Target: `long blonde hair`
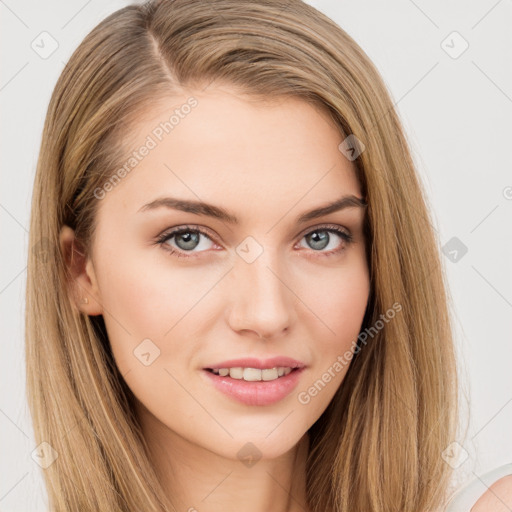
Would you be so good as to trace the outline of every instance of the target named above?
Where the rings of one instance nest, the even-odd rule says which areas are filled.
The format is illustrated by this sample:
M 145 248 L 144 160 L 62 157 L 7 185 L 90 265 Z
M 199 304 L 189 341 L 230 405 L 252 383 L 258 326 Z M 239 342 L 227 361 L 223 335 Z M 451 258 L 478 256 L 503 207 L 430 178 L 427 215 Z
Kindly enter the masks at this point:
M 94 193 L 113 173 L 124 155 L 123 136 L 152 101 L 175 93 L 179 88 L 218 81 L 229 83 L 259 98 L 298 97 L 325 110 L 339 127 L 341 136 L 355 135 L 365 149 L 354 162 L 367 204 L 365 226 L 371 282 L 370 298 L 362 328 L 370 328 L 393 303 L 401 304 L 401 312 L 383 326 L 353 358 L 348 373 L 327 409 L 310 429 L 310 448 L 307 464 L 307 500 L 311 512 L 428 511 L 443 506 L 451 471 L 440 455 L 454 438 L 458 416 L 456 367 L 444 273 L 424 191 L 415 170 L 399 118 L 378 71 L 354 40 L 329 18 L 302 1 L 218 0 L 214 3 L 197 0 L 163 0 L 128 6 L 110 15 L 90 32 L 74 53 L 56 83 L 46 117 L 32 201 L 26 301 L 26 351 L 27 393 L 37 442 L 48 442 L 59 457 L 43 471 L 51 509 L 58 512 L 81 511 L 174 510 L 152 466 L 149 452 L 132 408 L 132 395 L 113 359 L 102 317 L 81 316 L 70 297 L 67 264 L 59 246 L 59 231 L 64 224 L 73 227 L 85 255 L 94 236 L 97 201 Z

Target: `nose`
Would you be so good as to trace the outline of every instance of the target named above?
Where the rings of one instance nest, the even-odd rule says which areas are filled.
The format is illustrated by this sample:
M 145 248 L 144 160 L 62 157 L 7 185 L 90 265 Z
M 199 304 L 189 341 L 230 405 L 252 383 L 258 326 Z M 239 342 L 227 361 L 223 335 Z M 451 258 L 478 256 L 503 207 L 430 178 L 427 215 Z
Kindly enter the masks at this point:
M 230 308 L 228 308 L 228 323 L 234 331 L 241 333 L 247 330 L 267 339 L 279 337 L 290 328 L 295 316 L 294 306 L 295 298 L 291 285 L 287 282 L 289 273 L 285 271 L 271 251 L 265 251 L 254 261 L 250 264 L 238 257 L 230 276 L 229 286 Z

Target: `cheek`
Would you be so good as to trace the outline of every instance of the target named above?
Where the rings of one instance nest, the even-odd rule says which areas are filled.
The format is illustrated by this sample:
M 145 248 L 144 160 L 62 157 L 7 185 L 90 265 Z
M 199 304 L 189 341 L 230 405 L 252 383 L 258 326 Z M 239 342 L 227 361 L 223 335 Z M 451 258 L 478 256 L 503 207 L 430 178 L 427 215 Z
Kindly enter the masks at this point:
M 169 340 L 177 337 L 190 335 L 190 319 L 194 317 L 194 306 L 198 304 L 204 294 L 214 283 L 213 275 L 211 280 L 197 272 L 188 272 L 181 267 L 172 268 L 161 255 L 158 262 L 152 257 L 157 252 L 157 248 L 150 257 L 133 252 L 126 251 L 114 261 L 107 258 L 101 259 L 101 266 L 97 272 L 104 318 L 110 342 L 116 362 L 122 373 L 140 365 L 140 361 L 135 359 L 139 345 L 146 340 L 151 340 L 155 347 L 147 341 L 145 346 L 150 352 L 159 353 L 159 363 L 167 359 L 170 351 Z M 179 354 L 183 347 L 172 347 L 173 357 Z
M 314 334 L 315 344 L 314 351 L 317 355 L 318 364 L 315 370 L 315 377 L 319 378 L 327 370 L 331 370 L 331 378 L 326 376 L 330 383 L 331 392 L 325 393 L 332 396 L 337 386 L 341 383 L 351 361 L 361 328 L 369 297 L 370 285 L 368 267 L 364 258 L 358 253 L 358 257 L 326 272 L 319 274 L 316 288 L 311 286 L 315 281 L 308 277 L 309 291 L 304 291 L 305 302 L 313 315 L 310 320 L 317 326 L 311 330 Z
M 119 324 L 117 330 L 121 328 L 135 338 L 155 336 L 161 338 L 180 321 L 201 299 L 204 294 L 217 280 L 217 276 L 178 266 L 160 253 L 163 249 L 153 248 L 150 255 L 134 251 L 125 253 L 114 261 L 104 260 L 99 272 L 100 294 L 106 317 L 110 317 L 112 324 Z
M 314 315 L 313 323 L 317 326 L 312 331 L 316 333 L 314 351 L 316 355 L 315 364 L 303 386 L 297 390 L 296 399 L 308 416 L 316 420 L 324 411 L 331 401 L 342 382 L 349 368 L 366 309 L 370 287 L 368 269 L 362 258 L 356 263 L 335 269 L 331 274 L 326 274 L 317 282 L 325 284 L 322 288 L 306 295 L 307 303 Z
M 359 333 L 367 304 L 369 292 L 369 281 L 367 273 L 363 269 L 347 271 L 338 277 L 334 277 L 331 281 L 331 290 L 322 299 L 322 305 L 326 311 L 326 316 L 330 321 L 329 327 L 334 331 L 332 339 L 335 340 L 335 344 L 345 345 L 349 341 L 355 339 Z
M 218 276 L 191 271 L 178 266 L 173 267 L 160 255 L 158 261 L 154 258 L 125 251 L 122 258 L 110 262 L 105 259 L 98 275 L 104 312 L 104 318 L 112 351 L 116 365 L 136 398 L 156 416 L 179 429 L 182 424 L 186 426 L 185 420 L 172 419 L 177 409 L 187 416 L 201 415 L 201 410 L 186 391 L 189 386 L 187 381 L 198 346 L 193 342 L 195 329 L 200 327 L 199 317 L 203 315 L 201 299 L 218 280 Z
M 306 279 L 302 281 L 302 295 L 305 303 L 311 311 L 317 324 L 324 326 L 325 336 L 319 336 L 319 342 L 325 344 L 325 347 L 342 348 L 356 338 L 359 333 L 368 301 L 370 286 L 368 267 L 365 260 L 359 253 L 355 253 L 352 258 L 335 267 L 328 269 L 322 268 L 314 275 L 309 272 Z

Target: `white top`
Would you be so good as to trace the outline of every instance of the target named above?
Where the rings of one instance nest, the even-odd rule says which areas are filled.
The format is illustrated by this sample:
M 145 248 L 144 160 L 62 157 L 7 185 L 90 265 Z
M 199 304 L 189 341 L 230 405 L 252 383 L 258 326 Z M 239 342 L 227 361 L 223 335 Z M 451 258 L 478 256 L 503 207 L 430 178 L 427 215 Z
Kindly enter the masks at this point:
M 512 474 L 512 462 L 494 469 L 474 479 L 455 493 L 450 500 L 445 512 L 470 512 L 472 508 L 489 487 L 501 478 Z

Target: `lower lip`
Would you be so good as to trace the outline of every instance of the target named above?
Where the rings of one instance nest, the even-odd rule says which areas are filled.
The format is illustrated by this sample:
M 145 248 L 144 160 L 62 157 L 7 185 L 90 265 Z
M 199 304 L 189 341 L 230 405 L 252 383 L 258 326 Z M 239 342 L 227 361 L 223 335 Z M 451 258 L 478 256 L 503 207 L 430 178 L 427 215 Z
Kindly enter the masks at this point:
M 283 399 L 290 394 L 297 385 L 304 368 L 294 370 L 287 375 L 272 381 L 260 381 L 252 382 L 241 379 L 234 379 L 228 376 L 224 377 L 213 373 L 207 370 L 202 370 L 207 376 L 216 388 L 230 397 L 238 401 L 247 405 L 257 405 L 259 406 L 270 405 Z

